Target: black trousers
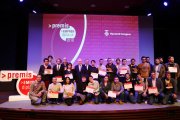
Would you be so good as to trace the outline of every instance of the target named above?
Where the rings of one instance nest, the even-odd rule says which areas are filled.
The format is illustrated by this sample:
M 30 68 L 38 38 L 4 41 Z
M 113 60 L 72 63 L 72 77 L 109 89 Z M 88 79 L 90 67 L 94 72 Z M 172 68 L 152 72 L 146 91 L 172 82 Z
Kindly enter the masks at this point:
M 67 105 L 70 106 L 74 103 L 73 98 L 65 98 L 64 100 Z

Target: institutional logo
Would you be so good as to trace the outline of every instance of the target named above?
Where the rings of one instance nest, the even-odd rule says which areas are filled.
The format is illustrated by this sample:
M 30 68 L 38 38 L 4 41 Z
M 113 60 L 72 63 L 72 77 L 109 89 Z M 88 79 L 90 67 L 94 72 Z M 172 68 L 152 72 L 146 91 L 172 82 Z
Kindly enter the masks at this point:
M 105 36 L 109 36 L 109 30 L 104 30 L 104 34 Z
M 52 29 L 59 29 L 59 35 L 60 39 L 66 42 L 74 42 L 74 40 L 76 36 L 76 31 L 74 27 L 69 25 L 70 24 L 65 23 L 63 24 L 49 24 L 48 27 Z
M 69 28 L 64 28 L 60 29 L 59 35 L 62 40 L 68 42 L 74 42 L 74 38 L 76 37 L 76 30 L 73 28 L 75 27 L 69 26 Z
M 132 34 L 131 33 L 121 32 L 112 32 L 109 30 L 104 30 L 104 34 L 106 37 L 111 36 L 131 36 Z

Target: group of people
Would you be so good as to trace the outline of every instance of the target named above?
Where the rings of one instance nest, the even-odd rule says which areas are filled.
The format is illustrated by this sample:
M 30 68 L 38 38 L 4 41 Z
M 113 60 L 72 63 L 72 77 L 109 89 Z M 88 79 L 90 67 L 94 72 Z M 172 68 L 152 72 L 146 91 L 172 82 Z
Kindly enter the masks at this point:
M 146 102 L 151 105 L 155 103 L 166 104 L 172 104 L 177 101 L 177 82 L 180 75 L 180 71 L 178 63 L 174 63 L 174 57 L 169 55 L 168 63 L 164 64 L 162 58 L 156 58 L 153 66 L 150 62 L 150 57 L 141 56 L 142 63 L 136 66 L 136 59 L 131 59 L 130 65 L 127 65 L 127 60 L 117 58 L 114 65 L 112 58 L 107 58 L 107 63 L 108 64 L 104 65 L 104 59 L 99 59 L 99 64 L 96 68 L 96 61 L 91 59 L 91 66 L 88 59 L 85 60 L 84 65 L 81 58 L 78 59 L 78 63 L 75 67 L 64 58 L 63 61 L 59 58 L 56 60 L 56 64 L 52 62 L 53 57 L 51 56 L 46 57 L 48 58 L 44 58 L 44 64 L 40 66 L 39 72 L 36 80 L 32 83 L 30 87 L 29 96 L 31 100 L 32 105 L 37 105 L 41 104 L 45 105 L 47 102 L 51 104 L 58 104 L 64 102 L 69 106 L 73 104 L 76 101 L 81 105 L 87 102 L 98 104 L 99 103 L 104 103 L 104 102 L 109 104 L 115 102 L 121 104 L 128 102 L 134 103 L 139 103 Z

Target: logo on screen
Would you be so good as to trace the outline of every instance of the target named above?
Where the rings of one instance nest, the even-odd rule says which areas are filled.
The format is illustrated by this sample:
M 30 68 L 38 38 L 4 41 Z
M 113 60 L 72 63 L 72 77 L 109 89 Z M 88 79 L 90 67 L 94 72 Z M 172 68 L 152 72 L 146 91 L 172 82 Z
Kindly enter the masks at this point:
M 75 27 L 69 26 L 69 28 L 64 28 L 60 29 L 60 33 L 59 31 L 60 38 L 64 41 L 69 42 L 74 42 L 74 38 L 76 37 L 76 30 L 73 28 Z
M 104 30 L 104 34 L 105 36 L 109 36 L 109 30 Z
M 104 30 L 104 34 L 106 37 L 109 36 L 131 36 L 132 34 L 131 33 L 121 32 L 111 32 L 108 30 Z

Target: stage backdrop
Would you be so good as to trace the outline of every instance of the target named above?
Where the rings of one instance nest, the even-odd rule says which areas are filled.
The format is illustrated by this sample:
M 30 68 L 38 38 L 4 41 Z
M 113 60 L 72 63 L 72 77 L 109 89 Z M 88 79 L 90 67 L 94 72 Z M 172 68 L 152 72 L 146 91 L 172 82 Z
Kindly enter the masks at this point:
M 93 59 L 97 61 L 101 58 L 105 60 L 108 58 L 116 59 L 117 58 L 125 58 L 129 60 L 132 58 L 136 58 L 138 64 L 142 55 L 149 56 L 153 61 L 154 57 L 153 36 L 153 26 L 151 17 L 126 16 L 108 15 L 88 15 L 82 14 L 78 15 L 74 14 L 45 14 L 41 15 L 30 15 L 29 20 L 29 30 L 28 53 L 28 60 L 27 69 L 38 73 L 39 66 L 43 63 L 43 59 L 49 55 L 54 56 L 54 63 L 57 58 L 62 58 L 67 57 L 68 61 L 74 64 L 77 64 L 77 59 L 79 58 L 92 60 Z

